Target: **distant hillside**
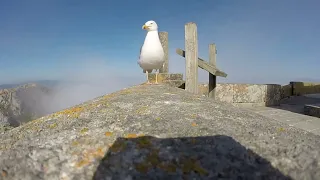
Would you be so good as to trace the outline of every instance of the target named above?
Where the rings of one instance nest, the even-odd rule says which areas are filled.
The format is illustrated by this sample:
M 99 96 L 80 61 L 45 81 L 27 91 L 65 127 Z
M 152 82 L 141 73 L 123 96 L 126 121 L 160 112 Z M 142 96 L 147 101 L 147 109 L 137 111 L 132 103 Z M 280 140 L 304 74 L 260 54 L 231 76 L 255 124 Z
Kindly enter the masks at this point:
M 6 127 L 10 126 L 14 127 L 38 117 L 46 114 L 43 108 L 43 103 L 42 98 L 48 96 L 50 93 L 50 89 L 46 87 L 33 83 L 28 83 L 30 84 L 21 85 L 15 88 L 3 89 L 0 90 L 0 127 Z M 1 87 L 10 87 L 9 85 Z
M 55 80 L 39 80 L 37 81 L 32 81 L 31 83 L 38 84 L 46 87 L 51 88 L 55 86 L 56 86 L 61 83 L 61 81 Z M 24 85 L 25 84 L 27 84 L 31 82 L 21 82 L 23 83 L 19 83 L 5 84 L 0 84 L 0 89 L 6 89 L 13 88 Z

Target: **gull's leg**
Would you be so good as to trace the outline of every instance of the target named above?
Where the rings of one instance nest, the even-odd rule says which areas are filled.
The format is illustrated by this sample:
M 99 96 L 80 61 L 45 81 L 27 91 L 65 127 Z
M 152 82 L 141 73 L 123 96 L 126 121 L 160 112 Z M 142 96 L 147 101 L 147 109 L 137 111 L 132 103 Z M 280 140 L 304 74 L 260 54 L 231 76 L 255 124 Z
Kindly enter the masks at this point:
M 145 84 L 151 84 L 148 77 L 148 71 L 146 71 L 146 72 L 147 83 Z
M 158 84 L 158 75 L 159 71 L 156 70 L 156 79 L 155 84 Z

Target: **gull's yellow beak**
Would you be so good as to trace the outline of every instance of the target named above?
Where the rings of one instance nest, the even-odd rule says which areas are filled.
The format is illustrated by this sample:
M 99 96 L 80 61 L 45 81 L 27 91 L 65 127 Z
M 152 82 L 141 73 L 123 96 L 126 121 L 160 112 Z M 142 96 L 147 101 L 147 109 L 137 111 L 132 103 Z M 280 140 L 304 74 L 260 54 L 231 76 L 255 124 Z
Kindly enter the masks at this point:
M 148 29 L 149 27 L 145 25 L 144 26 L 143 24 L 142 29 Z

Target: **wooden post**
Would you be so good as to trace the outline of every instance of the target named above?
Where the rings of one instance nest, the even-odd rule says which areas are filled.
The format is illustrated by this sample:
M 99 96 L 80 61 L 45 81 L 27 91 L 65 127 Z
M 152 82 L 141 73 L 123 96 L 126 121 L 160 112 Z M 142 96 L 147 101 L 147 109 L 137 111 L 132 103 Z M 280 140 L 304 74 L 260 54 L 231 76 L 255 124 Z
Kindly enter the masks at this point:
M 210 72 L 209 75 L 209 90 L 208 97 L 213 98 L 215 98 L 216 86 L 217 82 L 216 81 L 216 76 L 211 74 Z M 214 44 L 209 44 L 209 64 L 216 68 L 216 45 Z
M 185 90 L 192 93 L 197 94 L 198 94 L 198 45 L 197 28 L 196 24 L 192 22 L 185 24 L 185 49 L 186 69 L 186 77 Z
M 164 56 L 165 54 L 164 58 L 165 62 L 163 68 L 162 68 L 158 71 L 161 73 L 168 73 L 169 71 L 169 66 L 168 51 L 168 32 L 159 32 L 159 36 L 164 52 Z

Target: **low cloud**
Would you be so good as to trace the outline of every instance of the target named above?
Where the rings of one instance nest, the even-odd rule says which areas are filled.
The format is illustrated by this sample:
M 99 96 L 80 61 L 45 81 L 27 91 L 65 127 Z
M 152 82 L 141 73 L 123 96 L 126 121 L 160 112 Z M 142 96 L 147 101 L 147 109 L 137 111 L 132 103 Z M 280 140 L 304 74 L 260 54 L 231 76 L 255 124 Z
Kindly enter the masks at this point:
M 143 82 L 142 76 L 129 76 L 132 74 L 126 73 L 120 73 L 125 69 L 119 69 L 107 63 L 103 60 L 95 59 L 90 59 L 80 62 L 78 62 L 76 66 L 72 68 L 66 68 L 62 70 L 60 75 L 61 83 L 60 83 L 52 88 L 52 93 L 48 96 L 42 98 L 41 102 L 44 106 L 47 113 L 54 112 L 66 108 L 70 107 L 75 105 L 109 93 L 141 83 Z M 120 74 L 125 74 L 125 76 L 120 76 Z

